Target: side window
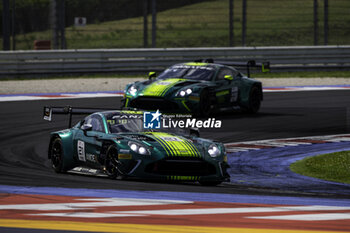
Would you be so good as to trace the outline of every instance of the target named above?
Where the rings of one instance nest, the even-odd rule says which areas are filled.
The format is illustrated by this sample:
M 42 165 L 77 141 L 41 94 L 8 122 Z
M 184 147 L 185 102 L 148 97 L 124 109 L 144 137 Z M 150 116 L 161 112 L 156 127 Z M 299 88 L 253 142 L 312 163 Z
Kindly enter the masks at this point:
M 97 115 L 93 115 L 86 118 L 85 122 L 92 125 L 92 131 L 103 132 L 104 132 L 103 127 L 103 123 L 101 117 Z
M 233 71 L 233 70 L 226 68 L 222 68 L 219 72 L 216 78 L 217 81 L 224 80 L 224 77 L 227 75 L 232 75 L 230 76 L 235 77 L 235 75 Z

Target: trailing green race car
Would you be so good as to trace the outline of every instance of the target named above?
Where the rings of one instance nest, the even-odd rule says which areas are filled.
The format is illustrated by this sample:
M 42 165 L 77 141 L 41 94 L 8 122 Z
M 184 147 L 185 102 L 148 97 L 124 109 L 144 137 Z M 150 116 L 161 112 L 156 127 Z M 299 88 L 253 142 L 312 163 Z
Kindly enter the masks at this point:
M 74 126 L 67 129 L 51 133 L 48 153 L 48 157 L 51 161 L 53 169 L 57 172 L 67 172 L 80 173 L 101 176 L 108 176 L 112 178 L 130 178 L 153 179 L 171 181 L 187 181 L 198 182 L 204 185 L 216 185 L 230 179 L 226 170 L 228 166 L 226 153 L 223 144 L 195 136 L 159 131 L 152 129 L 145 129 L 143 120 L 144 112 L 138 111 L 127 111 L 119 110 L 96 112 L 96 109 L 80 109 L 68 107 L 63 108 L 57 107 L 44 107 L 44 119 L 51 120 L 53 114 L 69 114 L 71 118 L 73 114 L 84 114 L 91 113 Z
M 158 109 L 164 112 L 171 112 L 192 113 L 198 115 L 207 116 L 217 112 L 233 110 L 239 108 L 250 113 L 254 113 L 258 112 L 263 96 L 261 82 L 248 77 L 239 72 L 233 67 L 221 64 L 212 63 L 211 59 L 206 62 L 195 62 L 176 64 L 167 69 L 154 79 L 155 73 L 151 72 L 149 76 L 149 80 L 132 83 L 126 86 L 124 98 L 122 100 L 122 106 L 127 107 L 149 110 L 154 110 Z M 253 60 L 243 64 L 248 67 L 248 75 L 249 77 L 249 66 L 258 66 Z M 269 63 L 260 64 L 266 71 L 269 67 Z

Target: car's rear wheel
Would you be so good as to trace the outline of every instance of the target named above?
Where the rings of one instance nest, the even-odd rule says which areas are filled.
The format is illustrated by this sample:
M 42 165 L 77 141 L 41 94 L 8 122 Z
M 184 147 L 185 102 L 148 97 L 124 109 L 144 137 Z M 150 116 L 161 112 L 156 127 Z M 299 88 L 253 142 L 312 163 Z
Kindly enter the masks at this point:
M 107 150 L 106 152 L 105 169 L 106 174 L 111 178 L 114 179 L 118 176 L 121 175 L 120 170 L 120 163 L 118 160 L 118 150 L 116 146 L 114 145 L 110 145 Z
M 62 142 L 61 138 L 57 137 L 52 141 L 50 154 L 51 164 L 54 171 L 58 173 L 65 172 L 66 170 L 65 166 L 64 165 L 64 154 L 63 149 Z
M 250 93 L 249 100 L 249 104 L 247 109 L 245 110 L 249 113 L 253 113 L 253 114 L 258 112 L 260 108 L 261 102 L 261 91 L 257 86 L 253 86 Z

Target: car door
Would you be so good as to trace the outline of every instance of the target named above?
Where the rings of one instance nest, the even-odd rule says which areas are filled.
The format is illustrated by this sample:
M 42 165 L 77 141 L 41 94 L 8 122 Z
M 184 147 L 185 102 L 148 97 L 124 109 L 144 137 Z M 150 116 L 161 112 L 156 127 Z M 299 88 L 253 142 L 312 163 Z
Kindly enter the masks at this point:
M 74 143 L 76 148 L 77 153 L 77 158 L 80 164 L 86 165 L 90 167 L 98 167 L 99 165 L 98 160 L 102 146 L 102 143 L 100 139 L 102 137 L 106 134 L 102 118 L 99 114 L 94 114 L 85 118 L 84 122 L 77 133 L 75 137 Z M 91 130 L 85 131 L 84 133 L 83 125 L 90 125 L 92 126 Z
M 226 67 L 222 67 L 219 71 L 217 76 L 215 80 L 216 84 L 216 94 L 215 92 L 217 103 L 221 106 L 232 106 L 238 99 L 238 84 L 237 71 L 234 70 Z M 225 78 L 229 74 L 232 78 L 232 80 L 225 79 Z

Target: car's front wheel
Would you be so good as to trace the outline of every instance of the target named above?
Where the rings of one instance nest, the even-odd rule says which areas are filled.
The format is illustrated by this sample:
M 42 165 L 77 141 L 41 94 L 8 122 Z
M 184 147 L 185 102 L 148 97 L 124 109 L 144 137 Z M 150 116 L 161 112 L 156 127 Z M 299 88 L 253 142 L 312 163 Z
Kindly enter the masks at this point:
M 114 145 L 110 145 L 107 150 L 106 152 L 105 169 L 106 174 L 111 178 L 114 179 L 119 175 L 121 175 L 119 169 L 120 163 L 118 160 L 118 150 L 116 146 Z

